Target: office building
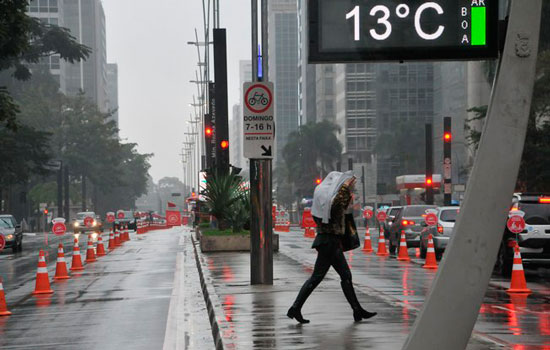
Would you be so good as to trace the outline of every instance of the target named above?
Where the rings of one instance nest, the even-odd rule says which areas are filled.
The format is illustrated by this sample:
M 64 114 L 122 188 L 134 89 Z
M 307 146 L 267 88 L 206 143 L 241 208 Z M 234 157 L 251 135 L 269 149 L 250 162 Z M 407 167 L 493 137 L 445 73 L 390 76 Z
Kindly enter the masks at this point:
M 64 0 L 64 24 L 70 31 L 77 41 L 91 48 L 92 52 L 86 61 L 82 61 L 78 63 L 66 65 L 66 90 L 69 95 L 76 95 L 82 91 L 92 101 L 97 104 L 100 111 L 107 112 L 109 108 L 108 103 L 107 80 L 106 39 L 106 31 L 105 16 L 102 4 L 100 0 Z
M 298 23 L 297 4 L 296 0 L 274 0 L 269 2 L 269 80 L 275 82 L 275 109 L 277 130 L 276 135 L 276 144 L 275 163 L 281 160 L 282 151 L 288 139 L 289 134 L 298 129 L 299 121 L 298 98 L 299 94 L 298 89 L 299 66 L 298 55 Z
M 107 65 L 107 91 L 108 95 L 107 100 L 107 108 L 108 112 L 112 114 L 111 119 L 115 121 L 118 127 L 119 123 L 118 100 L 118 65 L 111 63 Z
M 28 14 L 33 17 L 37 18 L 44 23 L 56 25 L 63 27 L 64 25 L 64 11 L 63 0 L 29 0 Z M 60 92 L 66 93 L 66 62 L 60 59 L 60 55 L 54 55 L 47 57 L 40 58 L 39 65 L 40 65 L 50 70 L 50 72 L 57 83 L 59 84 Z

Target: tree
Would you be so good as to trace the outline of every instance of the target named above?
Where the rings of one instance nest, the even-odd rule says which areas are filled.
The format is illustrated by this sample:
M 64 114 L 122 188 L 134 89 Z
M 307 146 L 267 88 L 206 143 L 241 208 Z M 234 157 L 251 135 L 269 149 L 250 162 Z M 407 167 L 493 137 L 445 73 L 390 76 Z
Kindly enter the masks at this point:
M 29 65 L 38 63 L 41 58 L 57 54 L 63 59 L 72 63 L 87 58 L 91 52 L 89 48 L 78 43 L 68 30 L 51 24 L 44 23 L 26 14 L 28 4 L 27 0 L 0 1 L 0 72 L 10 70 L 13 77 L 19 80 L 28 80 L 31 76 Z M 5 87 L 0 86 L 0 122 L 10 129 L 17 129 L 16 116 L 18 112 L 18 108 L 11 95 Z
M 286 144 L 283 149 L 284 166 L 287 168 L 284 173 L 288 174 L 288 180 L 280 179 L 279 185 L 284 186 L 285 181 L 292 182 L 295 186 L 297 196 L 312 196 L 316 177 L 325 176 L 329 172 L 335 169 L 334 165 L 340 158 L 342 150 L 342 146 L 335 134 L 339 130 L 338 126 L 327 121 L 323 121 L 319 123 L 309 123 L 300 127 L 297 131 L 291 133 Z

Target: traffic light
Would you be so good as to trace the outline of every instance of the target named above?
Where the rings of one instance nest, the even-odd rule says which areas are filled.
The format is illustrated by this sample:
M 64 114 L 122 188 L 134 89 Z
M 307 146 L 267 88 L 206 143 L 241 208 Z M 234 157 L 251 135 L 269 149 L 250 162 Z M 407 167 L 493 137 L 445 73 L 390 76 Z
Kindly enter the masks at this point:
M 319 178 L 318 177 L 315 181 L 315 182 L 317 185 L 321 184 L 322 180 Z
M 425 182 L 427 187 L 431 187 L 433 185 L 433 181 L 431 177 L 427 177 Z
M 45 208 L 43 212 L 45 216 L 46 215 L 49 213 L 49 212 L 47 208 L 46 209 Z
M 229 142 L 226 140 L 222 140 L 220 144 L 221 148 L 224 150 L 228 148 L 229 146 Z
M 205 136 L 208 138 L 212 136 L 212 128 L 207 126 L 206 128 L 205 126 Z
M 452 136 L 451 132 L 445 132 L 443 138 L 445 143 L 451 142 L 452 140 Z

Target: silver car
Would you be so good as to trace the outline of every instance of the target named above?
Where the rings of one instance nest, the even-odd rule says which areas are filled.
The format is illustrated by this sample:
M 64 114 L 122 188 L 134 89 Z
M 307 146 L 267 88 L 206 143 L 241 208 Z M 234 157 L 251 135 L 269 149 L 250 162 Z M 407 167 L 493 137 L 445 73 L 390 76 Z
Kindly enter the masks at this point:
M 427 250 L 429 233 L 432 235 L 437 259 L 440 259 L 450 239 L 459 211 L 459 207 L 455 206 L 446 206 L 437 208 L 438 226 L 429 226 L 424 222 L 421 223 L 423 229 L 420 235 L 420 250 L 421 258 L 425 258 Z

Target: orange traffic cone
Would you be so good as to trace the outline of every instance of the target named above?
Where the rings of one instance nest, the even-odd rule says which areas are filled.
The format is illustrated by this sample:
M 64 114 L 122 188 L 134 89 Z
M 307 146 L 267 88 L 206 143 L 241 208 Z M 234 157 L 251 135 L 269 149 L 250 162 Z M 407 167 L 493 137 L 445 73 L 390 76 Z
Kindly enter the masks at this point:
M 97 256 L 105 256 L 106 254 L 104 246 L 102 239 L 101 233 L 98 234 L 97 252 Z
M 122 243 L 120 237 L 120 230 L 119 230 L 115 228 L 115 247 L 118 247 L 122 245 Z
M 389 254 L 386 248 L 384 233 L 384 231 L 382 227 L 381 226 L 379 233 L 378 248 L 377 255 L 380 256 L 388 256 Z
M 409 261 L 411 260 L 408 253 L 408 249 L 405 234 L 403 231 L 401 234 L 399 250 L 397 260 L 402 261 Z
M 88 239 L 86 257 L 86 263 L 89 263 L 94 262 L 97 260 L 95 254 L 94 248 L 91 235 L 88 235 Z
M 109 236 L 109 239 L 108 248 L 110 251 L 115 249 L 115 240 L 114 236 L 113 229 L 111 228 Z
M 83 270 L 84 268 L 82 262 L 82 260 L 80 250 L 78 243 L 78 239 L 74 239 L 74 245 L 72 259 L 72 264 L 70 270 L 72 271 L 76 271 Z
M 54 278 L 55 280 L 59 280 L 68 279 L 71 277 L 68 274 L 66 262 L 65 260 L 64 253 L 63 245 L 60 243 L 58 247 L 57 261 L 56 266 L 56 272 Z
M 39 258 L 37 271 L 35 289 L 32 294 L 50 294 L 54 292 L 51 290 L 48 273 L 43 250 L 40 250 L 39 254 Z
M 436 259 L 435 250 L 433 240 L 433 236 L 429 233 L 428 240 L 428 244 L 426 258 L 425 263 L 422 268 L 431 269 L 437 269 L 438 267 Z
M 128 227 L 129 226 L 125 225 L 124 230 L 124 241 L 128 241 L 130 240 L 129 238 L 129 234 Z
M 10 313 L 12 312 L 8 311 L 6 302 L 5 295 L 2 282 L 2 280 L 0 277 L 0 316 L 8 316 L 12 314 Z
M 364 244 L 362 251 L 368 253 L 373 252 L 373 250 L 370 235 L 370 230 L 367 226 L 366 230 Z
M 516 244 L 514 248 L 514 255 L 512 271 L 511 282 L 510 288 L 506 291 L 509 293 L 516 293 L 527 294 L 531 293 L 531 289 L 527 288 L 522 262 L 519 246 Z

